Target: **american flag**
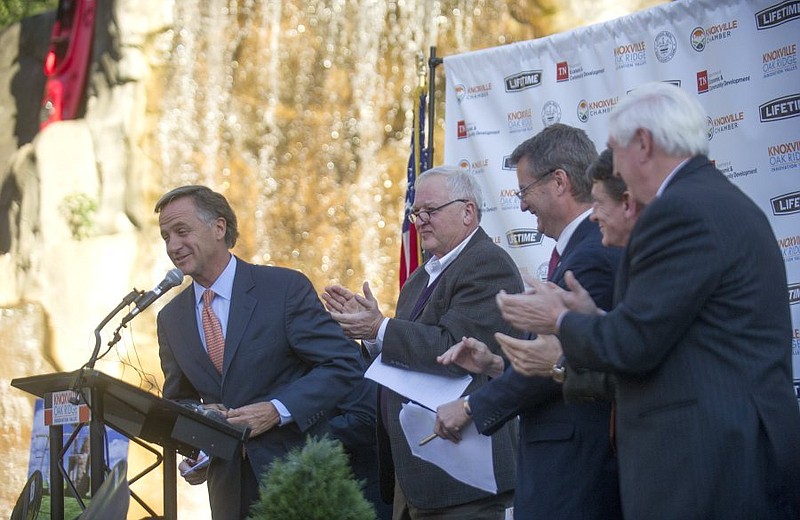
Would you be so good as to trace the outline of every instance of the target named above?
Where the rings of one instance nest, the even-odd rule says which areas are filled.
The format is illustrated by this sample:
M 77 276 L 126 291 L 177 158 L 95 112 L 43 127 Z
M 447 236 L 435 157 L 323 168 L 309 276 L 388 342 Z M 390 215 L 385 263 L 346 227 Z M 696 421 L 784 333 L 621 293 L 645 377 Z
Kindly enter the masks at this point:
M 414 187 L 417 176 L 428 168 L 428 150 L 424 147 L 425 139 L 425 130 L 426 94 L 424 88 L 420 87 L 415 91 L 415 100 L 418 104 L 415 108 L 413 130 L 411 138 L 411 150 L 407 168 L 407 179 L 408 183 L 405 201 L 405 208 L 402 232 L 399 279 L 401 288 L 407 279 L 422 262 L 422 253 L 416 227 L 408 221 L 408 216 L 411 210 L 415 194 Z

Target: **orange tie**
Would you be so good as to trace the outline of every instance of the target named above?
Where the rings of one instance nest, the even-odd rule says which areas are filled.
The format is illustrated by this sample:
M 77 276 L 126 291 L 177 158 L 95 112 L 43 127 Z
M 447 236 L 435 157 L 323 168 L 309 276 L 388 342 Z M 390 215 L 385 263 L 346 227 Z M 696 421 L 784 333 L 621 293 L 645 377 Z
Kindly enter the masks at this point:
M 202 324 L 206 342 L 206 346 L 209 357 L 219 373 L 222 373 L 224 350 L 224 337 L 219 319 L 214 312 L 211 305 L 215 295 L 213 291 L 207 289 L 203 294 Z

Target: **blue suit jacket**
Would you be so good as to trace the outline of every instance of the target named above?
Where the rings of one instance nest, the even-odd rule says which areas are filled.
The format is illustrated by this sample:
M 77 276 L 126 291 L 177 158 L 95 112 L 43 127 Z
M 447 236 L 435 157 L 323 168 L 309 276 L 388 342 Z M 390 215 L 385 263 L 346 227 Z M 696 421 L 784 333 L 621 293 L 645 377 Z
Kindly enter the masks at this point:
M 649 204 L 635 226 L 621 267 L 618 305 L 604 318 L 568 313 L 561 323 L 561 340 L 571 365 L 615 373 L 617 392 L 617 442 L 625 518 L 703 519 L 710 518 L 800 518 L 800 416 L 792 385 L 791 352 L 791 324 L 783 260 L 768 221 L 758 207 L 715 168 L 705 156 L 695 157 L 679 170 L 662 195 Z
M 283 455 L 292 447 L 302 445 L 307 434 L 321 434 L 327 431 L 328 415 L 348 394 L 362 375 L 358 351 L 323 307 L 310 281 L 299 272 L 283 268 L 252 265 L 237 258 L 225 343 L 223 374 L 217 373 L 202 345 L 197 325 L 193 285 L 188 287 L 162 309 L 157 318 L 161 362 L 165 377 L 163 396 L 168 399 L 221 403 L 230 408 L 276 399 L 285 405 L 293 417 L 293 423 L 272 429 L 246 441 L 247 456 L 255 474 L 259 477 L 273 459 Z M 226 461 L 215 458 L 210 466 L 208 485 L 214 518 L 239 518 L 238 470 L 241 460 Z
M 621 517 L 616 460 L 611 452 L 609 438 L 610 402 L 564 404 L 562 386 L 549 378 L 522 376 L 508 366 L 503 375 L 473 393 L 469 399 L 474 421 L 482 433 L 489 434 L 501 425 L 520 415 L 520 444 L 514 507 L 515 518 L 610 519 Z M 603 247 L 598 225 L 586 218 L 576 229 L 564 250 L 552 281 L 562 286 L 564 273 L 571 270 L 601 308 L 608 309 L 612 303 L 614 276 L 620 257 L 620 249 Z

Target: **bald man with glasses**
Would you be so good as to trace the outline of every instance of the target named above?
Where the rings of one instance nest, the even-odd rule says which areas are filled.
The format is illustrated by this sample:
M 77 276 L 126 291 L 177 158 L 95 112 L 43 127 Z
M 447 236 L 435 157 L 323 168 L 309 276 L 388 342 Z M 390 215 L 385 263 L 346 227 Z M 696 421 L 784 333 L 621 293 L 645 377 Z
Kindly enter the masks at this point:
M 482 199 L 480 186 L 472 174 L 453 167 L 438 167 L 425 172 L 418 178 L 413 210 L 408 219 L 416 226 L 424 250 L 431 258 L 408 278 L 400 293 L 394 318 L 384 317 L 366 282 L 361 296 L 339 286 L 328 287 L 322 298 L 349 337 L 362 340 L 372 354 L 382 353 L 382 362 L 401 368 L 435 374 L 462 375 L 466 372 L 458 367 L 445 367 L 437 363 L 437 357 L 465 336 L 478 337 L 495 353 L 502 353 L 492 334 L 499 330 L 521 338 L 500 316 L 494 297 L 500 291 L 518 293 L 524 288 L 518 270 L 509 255 L 492 241 L 480 226 Z M 412 455 L 399 421 L 400 408 L 409 399 L 382 387 L 378 434 L 382 483 L 385 499 L 394 499 L 393 519 L 416 519 L 421 518 L 502 520 L 512 500 L 515 475 L 516 424 L 508 423 L 492 434 L 492 451 L 497 494 L 490 493 L 458 481 L 438 467 Z M 488 376 L 477 374 L 465 392 L 473 392 L 488 382 Z

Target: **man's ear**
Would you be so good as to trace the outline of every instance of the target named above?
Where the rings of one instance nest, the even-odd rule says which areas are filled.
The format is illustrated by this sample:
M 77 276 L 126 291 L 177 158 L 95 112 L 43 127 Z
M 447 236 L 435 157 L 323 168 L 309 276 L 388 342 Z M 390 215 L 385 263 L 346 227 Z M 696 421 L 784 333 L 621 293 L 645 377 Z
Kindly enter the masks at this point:
M 477 209 L 476 204 L 472 201 L 470 201 L 464 205 L 465 214 L 464 214 L 463 221 L 465 225 L 469 225 L 473 222 L 477 221 Z

